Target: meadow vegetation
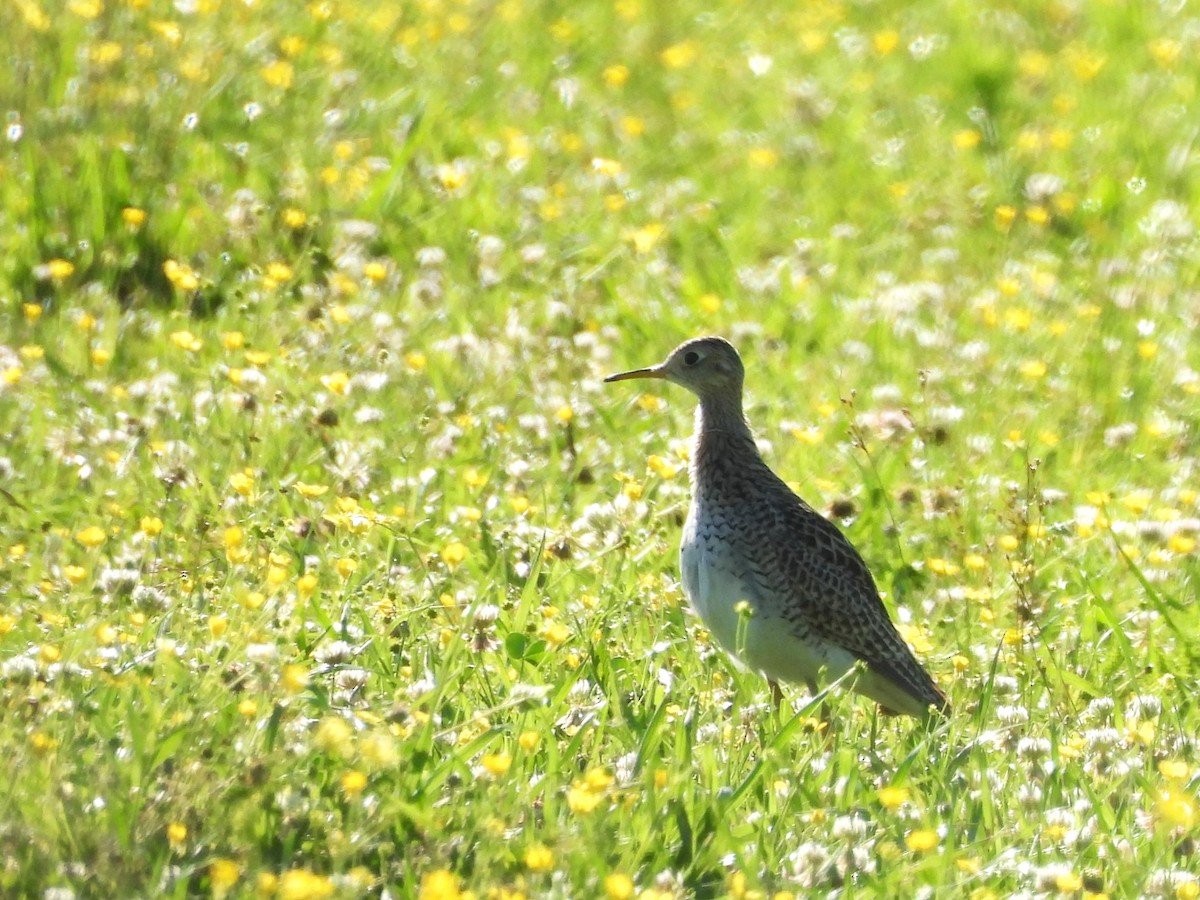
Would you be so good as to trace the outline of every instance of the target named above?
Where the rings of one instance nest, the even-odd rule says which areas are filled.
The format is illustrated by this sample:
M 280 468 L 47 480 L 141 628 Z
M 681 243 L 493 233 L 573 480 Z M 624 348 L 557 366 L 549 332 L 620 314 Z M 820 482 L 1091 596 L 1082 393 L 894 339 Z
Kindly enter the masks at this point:
M 0 895 L 16 897 L 608 897 L 967 896 L 1200 898 L 1198 642 L 1200 371 L 1198 267 L 1200 19 L 1180 2 L 614 2 L 285 0 L 14 0 L 0 7 L 6 45 L 0 95 L 0 755 Z M 747 362 L 748 412 L 772 466 L 844 527 L 870 564 L 900 627 L 955 706 L 949 721 L 926 728 L 843 692 L 829 695 L 823 718 L 799 687 L 776 712 L 761 678 L 732 668 L 684 605 L 676 571 L 693 398 L 677 388 L 600 384 L 604 374 L 659 361 L 679 340 L 705 332 L 730 336 Z

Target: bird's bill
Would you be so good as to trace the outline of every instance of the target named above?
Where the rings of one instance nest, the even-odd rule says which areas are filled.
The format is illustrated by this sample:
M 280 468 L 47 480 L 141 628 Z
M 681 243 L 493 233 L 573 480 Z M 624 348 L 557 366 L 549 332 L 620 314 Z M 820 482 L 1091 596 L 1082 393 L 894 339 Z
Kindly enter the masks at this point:
M 604 379 L 605 383 L 609 383 L 618 381 L 641 378 L 645 378 L 662 379 L 666 377 L 665 371 L 662 365 L 633 370 L 615 374 L 609 376 Z

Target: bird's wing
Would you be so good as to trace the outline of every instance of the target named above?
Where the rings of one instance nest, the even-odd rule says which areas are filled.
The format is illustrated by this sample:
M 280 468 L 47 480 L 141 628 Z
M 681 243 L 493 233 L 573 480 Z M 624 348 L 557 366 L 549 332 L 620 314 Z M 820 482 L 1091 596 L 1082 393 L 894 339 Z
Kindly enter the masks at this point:
M 774 538 L 751 541 L 746 549 L 753 568 L 752 576 L 767 592 L 785 599 L 780 613 L 798 626 L 836 644 L 863 660 L 871 671 L 902 688 L 921 703 L 943 707 L 946 700 L 897 631 L 879 595 L 874 579 L 859 553 L 837 527 L 805 503 L 780 481 L 777 487 L 787 493 L 773 498 L 774 502 L 760 505 L 768 520 L 762 523 Z

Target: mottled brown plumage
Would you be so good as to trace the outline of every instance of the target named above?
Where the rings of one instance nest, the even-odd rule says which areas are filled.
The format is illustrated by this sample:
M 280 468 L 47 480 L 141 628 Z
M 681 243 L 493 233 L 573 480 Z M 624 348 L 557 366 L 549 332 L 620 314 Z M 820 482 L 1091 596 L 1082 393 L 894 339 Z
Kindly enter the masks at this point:
M 839 529 L 792 492 L 763 462 L 742 412 L 743 365 L 734 347 L 719 337 L 693 339 L 677 347 L 661 365 L 610 376 L 607 381 L 635 378 L 662 378 L 684 386 L 699 397 L 691 466 L 692 499 L 681 545 L 681 571 L 686 595 L 716 639 L 730 654 L 771 681 L 803 681 L 813 690 L 819 678 L 840 678 L 861 661 L 866 669 L 854 677 L 853 687 L 893 711 L 923 717 L 932 708 L 948 713 L 948 702 L 894 628 L 865 562 Z

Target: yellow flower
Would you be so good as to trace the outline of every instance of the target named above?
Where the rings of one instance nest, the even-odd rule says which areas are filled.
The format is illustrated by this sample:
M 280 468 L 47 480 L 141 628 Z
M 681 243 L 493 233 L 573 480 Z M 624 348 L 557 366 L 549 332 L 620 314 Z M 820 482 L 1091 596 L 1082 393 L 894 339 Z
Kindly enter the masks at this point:
M 571 636 L 570 630 L 561 623 L 552 621 L 546 623 L 541 630 L 540 634 L 552 648 L 556 648 L 566 642 Z
M 443 547 L 439 555 L 443 562 L 450 568 L 454 568 L 466 560 L 470 555 L 469 550 L 466 545 L 458 541 L 453 541 Z
M 1016 331 L 1025 331 L 1029 329 L 1033 322 L 1033 315 L 1029 310 L 1021 308 L 1014 308 L 1005 311 L 1004 320 L 1006 325 Z
M 360 745 L 360 756 L 368 768 L 379 769 L 393 766 L 398 762 L 399 756 L 394 739 L 391 734 L 385 731 L 375 731 L 363 738 Z
M 921 829 L 909 833 L 905 839 L 905 844 L 910 851 L 916 853 L 925 853 L 933 850 L 939 845 L 939 837 L 935 831 L 927 829 Z
M 217 858 L 210 863 L 208 869 L 210 884 L 215 895 L 224 896 L 239 880 L 241 872 L 240 866 L 234 861 L 226 858 Z
M 277 900 L 321 900 L 333 896 L 335 888 L 331 880 L 304 869 L 293 869 L 283 873 L 279 880 L 275 896 Z
M 1058 874 L 1055 879 L 1055 883 L 1057 890 L 1061 893 L 1077 893 L 1083 886 L 1082 876 L 1073 871 Z
M 343 774 L 340 779 L 340 782 L 343 793 L 350 797 L 356 797 L 362 793 L 367 785 L 368 781 L 367 776 L 363 772 L 356 770 L 352 770 Z
M 349 384 L 350 379 L 348 374 L 342 371 L 337 371 L 320 377 L 321 383 L 332 392 L 339 395 L 345 395 Z
M 88 20 L 94 20 L 103 12 L 104 8 L 103 0 L 70 0 L 68 7 L 70 11 L 81 18 Z
M 535 731 L 530 730 L 521 733 L 518 738 L 518 744 L 525 752 L 534 752 L 539 747 L 541 740 L 541 735 Z
M 660 456 L 652 455 L 647 459 L 647 467 L 659 477 L 665 480 L 673 479 L 678 473 L 678 467 L 674 464 Z
M 172 343 L 179 348 L 191 352 L 197 352 L 203 348 L 203 341 L 188 330 L 180 330 L 171 333 L 169 337 Z
M 47 644 L 39 647 L 38 658 L 43 665 L 52 665 L 60 661 L 62 657 L 62 652 L 60 648 L 55 645 Z
M 982 135 L 976 129 L 964 129 L 956 132 L 953 136 L 953 144 L 956 149 L 963 150 L 969 150 L 978 146 L 982 140 Z
M 467 182 L 468 174 L 466 169 L 460 162 L 438 165 L 435 171 L 435 177 L 444 189 L 450 192 L 454 192 L 463 188 Z
M 1156 726 L 1154 721 L 1146 720 L 1127 726 L 1125 734 L 1127 740 L 1131 745 L 1150 746 L 1153 744 L 1156 733 Z
M 358 567 L 358 562 L 352 558 L 348 557 L 341 557 L 335 563 L 335 570 L 341 578 L 347 579 L 355 572 Z
M 699 49 L 694 41 L 684 41 L 665 48 L 660 55 L 661 62 L 669 69 L 680 69 L 690 65 L 699 57 Z
M 879 790 L 877 795 L 880 803 L 884 808 L 893 811 L 897 809 L 909 800 L 910 795 L 907 788 L 893 785 Z
M 76 540 L 89 549 L 93 549 L 103 544 L 107 538 L 106 532 L 98 526 L 93 525 L 85 528 L 76 534 Z
M 592 159 L 591 164 L 591 168 L 594 173 L 610 178 L 614 178 L 618 176 L 622 173 L 622 166 L 620 161 L 597 157 Z
M 416 372 L 423 371 L 427 365 L 427 356 L 423 353 L 414 351 L 410 352 L 405 355 L 405 363 L 409 369 Z
M 305 498 L 312 498 L 319 497 L 328 492 L 329 487 L 325 485 L 310 484 L 300 481 L 296 481 L 293 486 L 295 491 Z
M 448 870 L 442 869 L 426 873 L 422 876 L 418 893 L 418 900 L 463 900 L 464 896 L 458 876 Z
M 242 472 L 231 475 L 229 479 L 229 483 L 237 493 L 243 496 L 248 496 L 253 492 L 255 485 L 255 481 L 253 475 L 248 472 Z
M 307 46 L 307 42 L 304 38 L 297 35 L 288 35 L 283 37 L 279 41 L 280 50 L 287 56 L 292 57 L 298 56 Z
M 1137 515 L 1142 515 L 1147 511 L 1153 499 L 1153 495 L 1150 491 L 1140 490 L 1127 494 L 1120 499 L 1120 503 L 1131 512 Z
M 285 226 L 293 230 L 297 230 L 304 227 L 307 222 L 307 214 L 302 210 L 290 207 L 284 210 L 282 214 L 282 219 Z
M 754 147 L 749 151 L 748 158 L 750 164 L 756 168 L 767 169 L 774 167 L 779 162 L 779 155 L 777 151 L 772 148 L 766 147 Z
M 188 830 L 185 824 L 174 822 L 167 826 L 167 838 L 172 848 L 177 849 L 185 842 L 188 834 Z
M 66 259 L 56 258 L 49 261 L 46 265 L 46 269 L 53 280 L 58 281 L 64 280 L 72 275 L 75 270 L 75 265 Z
M 76 565 L 67 565 L 63 571 L 66 578 L 72 585 L 77 585 L 87 578 L 88 573 L 84 567 Z
M 1158 792 L 1155 803 L 1155 810 L 1159 818 L 1173 826 L 1185 829 L 1190 829 L 1196 825 L 1200 818 L 1195 798 L 1178 788 L 1170 787 L 1162 789 Z
M 545 872 L 553 868 L 554 858 L 552 851 L 543 844 L 533 844 L 526 852 L 524 858 L 526 866 L 530 871 L 539 872 Z
M 307 599 L 314 593 L 318 585 L 319 580 L 315 574 L 310 572 L 304 574 L 297 579 L 296 586 L 297 592 L 301 598 Z
M 309 682 L 308 670 L 300 665 L 292 663 L 284 666 L 282 670 L 280 681 L 285 691 L 291 694 L 296 694 L 304 690 Z
M 22 314 L 26 321 L 31 323 L 36 321 L 42 316 L 43 308 L 39 304 L 31 303 L 24 303 L 22 306 Z
M 275 60 L 261 68 L 260 75 L 269 86 L 286 90 L 292 86 L 295 72 L 293 64 L 286 60 Z
M 265 275 L 268 279 L 275 282 L 284 282 L 292 279 L 294 272 L 293 268 L 286 263 L 278 261 L 272 261 L 266 265 Z
M 144 209 L 136 207 L 124 207 L 121 212 L 121 216 L 124 223 L 133 230 L 141 227 L 145 223 L 147 215 Z
M 1159 762 L 1157 767 L 1160 774 L 1165 778 L 1171 781 L 1186 781 L 1190 776 L 1190 767 L 1185 761 L 1178 759 L 1167 759 Z
M 328 754 L 348 758 L 353 754 L 353 728 L 343 718 L 333 715 L 325 717 L 319 722 L 313 737 L 313 744 L 319 750 Z
M 616 872 L 605 877 L 603 884 L 606 897 L 610 900 L 628 900 L 634 895 L 634 881 L 627 875 Z
M 198 290 L 200 283 L 199 278 L 190 266 L 178 262 L 169 258 L 162 266 L 165 275 L 175 288 L 187 292 Z
M 630 241 L 636 253 L 641 254 L 646 254 L 651 252 L 659 242 L 666 232 L 666 226 L 660 223 L 654 222 L 633 230 L 627 231 L 624 236 Z
M 879 55 L 884 56 L 893 52 L 899 44 L 900 36 L 895 30 L 885 30 L 874 34 L 872 40 L 875 50 Z
M 1072 45 L 1067 48 L 1064 55 L 1069 66 L 1077 79 L 1084 82 L 1094 80 L 1108 61 L 1105 56 L 1078 45 Z
M 579 786 L 578 781 L 575 786 L 571 787 L 567 794 L 567 801 L 569 809 L 574 813 L 585 814 L 592 812 L 598 806 L 602 799 L 602 795 L 593 792 L 584 787 Z
M 953 576 L 959 574 L 961 570 L 958 566 L 942 558 L 929 558 L 926 562 L 927 568 L 932 574 L 944 576 Z
M 1149 49 L 1151 54 L 1155 61 L 1160 67 L 1168 69 L 1174 68 L 1182 52 L 1182 44 L 1177 40 L 1163 37 L 1150 42 Z
M 591 791 L 601 792 L 606 790 L 613 784 L 615 779 L 612 774 L 602 767 L 593 767 L 588 771 L 584 777 L 584 783 Z
M 609 87 L 618 88 L 622 87 L 628 80 L 630 73 L 627 66 L 620 64 L 615 64 L 606 67 L 602 73 L 603 80 Z
M 223 348 L 228 351 L 233 351 L 242 350 L 245 345 L 245 336 L 243 332 L 239 331 L 230 331 L 221 333 L 221 340 Z
M 51 29 L 51 21 L 34 0 L 23 0 L 14 4 L 21 13 L 26 24 L 36 31 L 45 32 Z
M 934 648 L 923 626 L 902 622 L 897 624 L 897 629 L 904 640 L 919 654 L 924 654 L 932 652 Z
M 498 777 L 504 775 L 509 769 L 512 763 L 512 755 L 505 753 L 497 754 L 485 754 L 481 759 L 481 764 L 485 771 L 493 777 Z

